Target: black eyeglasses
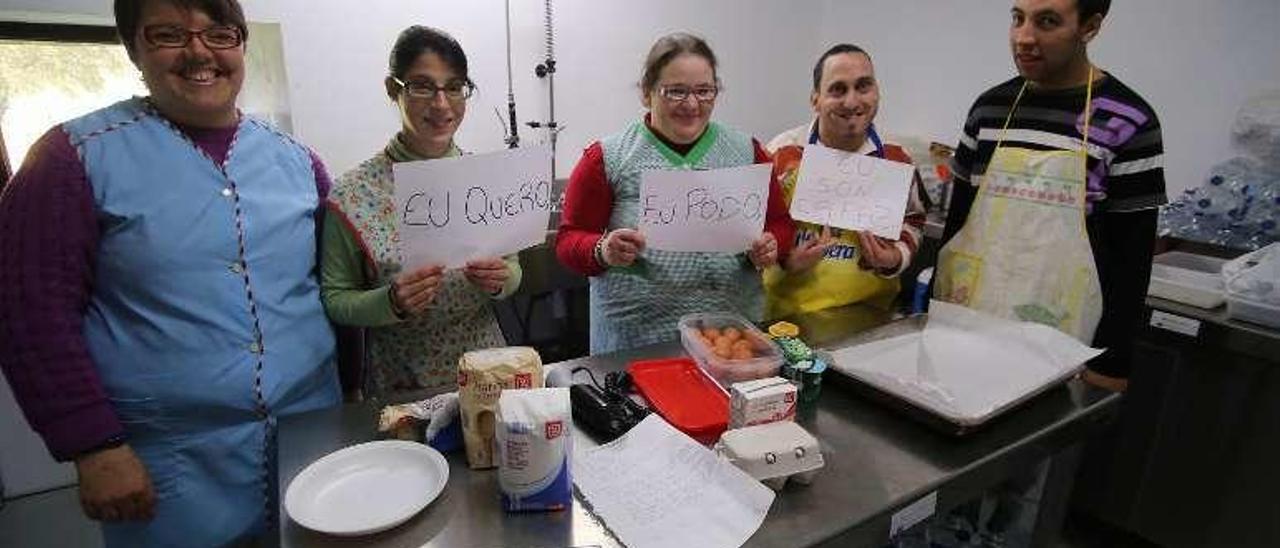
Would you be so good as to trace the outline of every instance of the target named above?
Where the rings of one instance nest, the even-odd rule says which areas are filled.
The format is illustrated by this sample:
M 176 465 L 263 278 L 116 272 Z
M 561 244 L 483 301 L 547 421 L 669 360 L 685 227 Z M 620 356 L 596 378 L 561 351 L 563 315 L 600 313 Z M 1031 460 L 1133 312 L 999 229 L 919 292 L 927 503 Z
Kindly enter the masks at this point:
M 419 99 L 434 99 L 438 93 L 442 92 L 449 101 L 462 101 L 470 98 L 474 91 L 474 85 L 469 82 L 454 80 L 442 86 L 438 86 L 432 81 L 403 81 L 395 77 L 391 78 L 399 84 L 408 96 Z
M 191 30 L 178 25 L 150 25 L 143 28 L 143 39 L 152 46 L 159 48 L 184 48 L 189 44 L 193 37 L 198 36 L 201 42 L 209 49 L 218 50 L 231 49 L 240 46 L 243 42 L 243 36 L 238 27 L 224 25 L 214 26 L 201 30 Z
M 709 103 L 715 100 L 718 94 L 718 87 L 712 86 L 703 86 L 691 88 L 686 86 L 675 86 L 659 86 L 658 90 L 660 95 L 665 99 L 673 103 L 679 103 L 684 101 L 691 96 L 695 98 L 698 103 Z

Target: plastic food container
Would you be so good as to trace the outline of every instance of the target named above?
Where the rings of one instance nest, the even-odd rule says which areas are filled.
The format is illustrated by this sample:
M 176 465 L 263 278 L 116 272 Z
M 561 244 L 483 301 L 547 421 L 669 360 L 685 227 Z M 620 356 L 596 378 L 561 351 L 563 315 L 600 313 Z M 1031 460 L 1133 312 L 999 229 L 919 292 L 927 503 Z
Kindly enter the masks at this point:
M 697 313 L 682 317 L 678 326 L 684 347 L 698 365 L 707 371 L 724 388 L 734 383 L 776 376 L 784 360 L 781 350 L 768 336 L 740 316 L 726 313 Z M 729 342 L 730 353 L 735 351 L 734 344 L 750 347 L 751 358 L 739 353 L 737 358 L 722 352 L 718 353 L 713 341 L 707 337 L 708 333 L 726 338 L 733 338 L 736 331 L 736 338 Z
M 1228 293 L 1227 298 L 1227 312 L 1229 317 L 1234 319 L 1272 327 L 1280 329 L 1280 307 L 1263 302 L 1247 299 L 1240 296 Z
M 719 453 L 737 467 L 774 490 L 780 490 L 789 478 L 807 486 L 825 463 L 817 439 L 795 422 L 776 422 L 732 430 L 725 432 L 716 448 Z
M 1224 281 L 1221 272 L 1227 260 L 1195 254 L 1174 251 L 1154 256 L 1148 294 L 1150 295 L 1206 309 L 1219 307 L 1225 300 Z
M 724 391 L 691 360 L 687 358 L 635 361 L 628 366 L 628 372 L 635 387 L 648 402 L 651 408 L 677 429 L 705 445 L 710 445 L 716 442 L 727 427 L 729 412 L 729 400 Z

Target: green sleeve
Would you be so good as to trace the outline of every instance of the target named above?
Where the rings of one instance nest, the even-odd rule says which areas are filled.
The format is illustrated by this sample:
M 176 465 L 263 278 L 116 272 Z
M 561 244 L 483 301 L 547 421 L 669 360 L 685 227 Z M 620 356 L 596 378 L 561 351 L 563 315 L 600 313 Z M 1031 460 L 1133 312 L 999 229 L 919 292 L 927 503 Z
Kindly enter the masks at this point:
M 337 213 L 329 210 L 324 217 L 321 259 L 321 297 L 326 312 L 332 321 L 339 324 L 361 327 L 375 327 L 393 324 L 400 321 L 392 309 L 389 294 L 389 284 L 371 289 L 365 289 L 369 284 L 364 273 L 363 254 L 351 229 L 339 219 Z
M 516 293 L 520 286 L 522 278 L 522 268 L 519 259 L 518 254 L 512 254 L 504 257 L 503 259 L 507 266 L 509 274 L 502 290 L 491 297 L 495 300 L 501 300 L 509 297 Z

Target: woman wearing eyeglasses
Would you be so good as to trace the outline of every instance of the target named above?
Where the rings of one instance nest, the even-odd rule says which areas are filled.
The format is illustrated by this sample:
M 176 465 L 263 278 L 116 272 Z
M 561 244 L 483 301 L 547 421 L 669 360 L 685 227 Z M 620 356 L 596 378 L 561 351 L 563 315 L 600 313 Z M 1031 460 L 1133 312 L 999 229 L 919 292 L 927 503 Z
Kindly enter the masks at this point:
M 116 25 L 129 57 L 141 72 L 150 96 L 127 100 L 57 126 L 42 137 L 0 199 L 0 363 L 26 416 L 56 458 L 75 462 L 81 503 L 88 517 L 101 521 L 106 546 L 221 546 L 241 543 L 270 529 L 275 516 L 275 426 L 280 417 L 333 405 L 339 401 L 333 335 L 320 303 L 316 267 L 316 223 L 330 182 L 319 160 L 304 147 L 266 123 L 241 114 L 234 105 L 244 77 L 246 21 L 236 0 L 115 0 Z
M 385 91 L 400 113 L 402 128 L 380 152 L 339 178 L 330 197 L 323 237 L 322 292 L 325 309 L 336 323 L 367 328 L 369 389 L 380 394 L 455 384 L 458 359 L 466 351 L 506 344 L 489 302 L 511 296 L 519 286 L 522 273 L 516 256 L 472 260 L 462 270 L 446 271 L 439 265 L 402 265 L 393 208 L 394 185 L 392 167 L 394 163 L 454 157 L 462 153 L 454 142 L 454 134 L 465 116 L 466 102 L 475 88 L 468 76 L 466 56 L 458 42 L 441 30 L 415 25 L 404 30 L 393 45 Z
M 557 255 L 566 266 L 591 277 L 590 346 L 593 355 L 675 339 L 678 317 L 691 312 L 732 311 L 758 322 L 763 314 L 763 290 L 759 270 L 777 263 L 787 252 L 795 229 L 782 200 L 777 180 L 771 181 L 764 232 L 745 254 L 680 253 L 646 249 L 644 236 L 636 230 L 641 173 L 650 170 L 715 169 L 770 161 L 757 140 L 710 120 L 720 88 L 715 55 L 703 39 L 682 32 L 658 38 L 647 56 L 640 83 L 642 103 L 649 111 L 623 130 L 588 147 L 570 177 L 556 244 Z

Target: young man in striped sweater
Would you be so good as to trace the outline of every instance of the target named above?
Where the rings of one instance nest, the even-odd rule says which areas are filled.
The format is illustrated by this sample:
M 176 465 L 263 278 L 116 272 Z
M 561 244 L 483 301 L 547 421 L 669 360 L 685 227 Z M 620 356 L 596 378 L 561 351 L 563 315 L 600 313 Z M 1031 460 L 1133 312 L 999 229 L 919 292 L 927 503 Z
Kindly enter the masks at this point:
M 1166 202 L 1161 131 L 1155 111 L 1139 94 L 1089 60 L 1087 45 L 1097 37 L 1109 8 L 1110 0 L 1013 0 L 1010 43 L 1018 75 L 980 95 L 969 112 L 953 164 L 955 182 L 934 296 L 1000 315 L 1049 323 L 1106 352 L 1088 364 L 1085 380 L 1112 390 L 1126 389 L 1134 334 L 1139 323 L 1150 272 L 1158 206 Z

